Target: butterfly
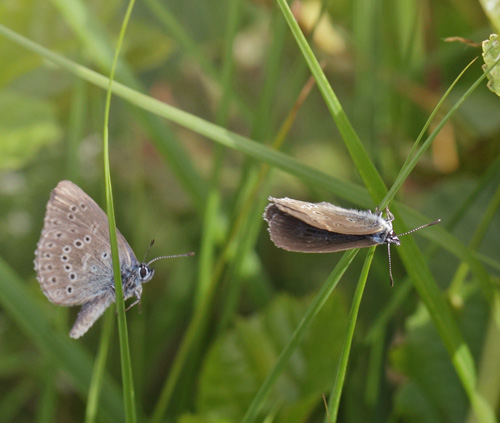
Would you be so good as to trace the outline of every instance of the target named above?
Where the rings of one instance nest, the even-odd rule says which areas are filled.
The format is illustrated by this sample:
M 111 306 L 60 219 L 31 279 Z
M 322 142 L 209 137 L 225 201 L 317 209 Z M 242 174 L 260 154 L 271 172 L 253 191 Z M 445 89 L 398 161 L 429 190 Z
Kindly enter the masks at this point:
M 116 299 L 107 216 L 94 200 L 75 184 L 63 179 L 51 193 L 47 206 L 44 224 L 35 254 L 35 268 L 42 291 L 52 303 L 63 306 L 82 306 L 69 335 L 74 339 L 81 337 Z M 147 263 L 140 263 L 123 235 L 116 230 L 124 301 L 134 296 L 136 300 L 129 308 L 140 302 L 144 283 L 150 281 L 154 275 L 154 269 L 150 266 L 154 261 L 164 258 L 186 256 L 194 253 L 159 257 Z

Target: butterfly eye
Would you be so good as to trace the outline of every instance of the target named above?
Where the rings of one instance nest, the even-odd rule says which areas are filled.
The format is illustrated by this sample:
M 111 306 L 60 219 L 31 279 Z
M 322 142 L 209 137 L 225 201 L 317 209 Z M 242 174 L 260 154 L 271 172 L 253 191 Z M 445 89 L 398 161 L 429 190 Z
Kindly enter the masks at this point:
M 142 280 L 146 279 L 150 276 L 151 272 L 151 271 L 147 266 L 143 265 L 141 265 L 139 271 L 139 275 Z

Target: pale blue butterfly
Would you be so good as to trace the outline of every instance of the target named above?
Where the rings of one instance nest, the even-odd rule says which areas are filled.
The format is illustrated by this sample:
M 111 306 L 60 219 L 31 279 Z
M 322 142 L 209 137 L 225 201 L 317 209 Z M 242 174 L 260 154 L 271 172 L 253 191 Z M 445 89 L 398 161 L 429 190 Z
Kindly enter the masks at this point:
M 38 280 L 44 293 L 50 301 L 57 305 L 68 306 L 83 305 L 70 332 L 72 338 L 80 338 L 116 299 L 109 238 L 108 219 L 102 209 L 81 188 L 69 181 L 61 181 L 53 191 L 47 205 L 44 225 L 35 255 L 35 268 Z M 125 239 L 117 229 L 117 235 L 124 300 L 135 296 L 136 300 L 129 308 L 141 301 L 142 285 L 152 279 L 155 270 L 149 265 L 158 259 L 191 255 L 195 253 L 159 257 L 147 263 L 140 263 Z

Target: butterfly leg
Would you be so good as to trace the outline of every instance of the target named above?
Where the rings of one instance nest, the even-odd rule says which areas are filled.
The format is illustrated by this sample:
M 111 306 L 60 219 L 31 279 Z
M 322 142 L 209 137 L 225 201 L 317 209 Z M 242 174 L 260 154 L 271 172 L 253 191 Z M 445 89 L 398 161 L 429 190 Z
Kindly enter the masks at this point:
M 140 306 L 141 308 L 141 297 L 142 289 L 140 290 L 136 290 L 134 293 L 135 297 L 136 295 L 136 300 L 129 306 L 124 310 L 127 311 L 136 305 L 139 304 L 139 311 L 141 311 Z
M 386 214 L 386 219 L 389 223 L 390 222 L 394 221 L 394 216 L 390 211 L 388 207 L 387 206 L 385 210 Z
M 386 215 L 386 219 L 388 222 L 392 222 L 394 220 L 394 216 L 390 211 L 388 207 L 386 207 L 385 210 Z M 375 209 L 374 214 L 378 215 L 376 216 L 381 216 L 383 212 L 380 210 L 378 206 Z

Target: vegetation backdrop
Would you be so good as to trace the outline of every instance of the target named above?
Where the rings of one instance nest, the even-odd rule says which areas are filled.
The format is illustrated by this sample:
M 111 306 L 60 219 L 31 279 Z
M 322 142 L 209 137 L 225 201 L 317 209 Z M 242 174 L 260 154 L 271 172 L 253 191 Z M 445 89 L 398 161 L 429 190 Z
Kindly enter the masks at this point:
M 133 383 L 122 382 L 114 305 L 80 341 L 67 336 L 78 311 L 49 304 L 36 280 L 32 262 L 50 192 L 62 178 L 76 182 L 105 209 L 102 139 L 107 79 L 128 4 L 123 1 L 54 0 L 45 2 L 7 0 L 0 3 L 0 411 L 1 421 L 66 422 L 75 421 L 227 422 L 361 422 L 496 422 L 500 388 L 499 249 L 500 101 L 486 86 L 480 59 L 459 76 L 481 51 L 480 42 L 498 30 L 499 9 L 473 0 L 339 1 L 251 1 L 245 0 L 137 1 L 125 32 L 114 84 L 109 128 L 111 172 L 117 225 L 141 260 L 152 237 L 156 242 L 148 257 L 194 251 L 194 257 L 157 262 L 155 279 L 145 287 L 141 305 L 126 312 Z M 377 249 L 370 268 L 372 250 L 318 255 L 292 253 L 277 249 L 270 241 L 262 215 L 269 195 L 367 209 L 390 206 L 398 233 L 441 217 L 442 223 L 401 239 L 402 246 L 392 249 L 395 286 L 390 288 L 386 247 Z M 133 417 L 125 417 L 123 391 L 135 392 Z

